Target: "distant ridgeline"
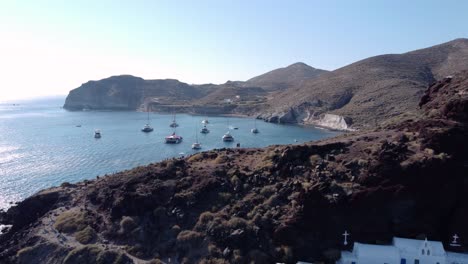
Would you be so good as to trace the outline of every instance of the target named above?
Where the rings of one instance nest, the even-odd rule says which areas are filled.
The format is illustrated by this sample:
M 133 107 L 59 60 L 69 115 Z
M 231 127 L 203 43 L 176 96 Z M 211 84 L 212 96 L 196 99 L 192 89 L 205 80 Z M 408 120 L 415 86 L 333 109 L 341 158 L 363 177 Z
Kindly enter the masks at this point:
M 114 110 L 147 110 L 165 112 L 182 112 L 204 114 L 237 114 L 259 117 L 270 122 L 311 124 L 341 130 L 348 130 L 368 128 L 405 116 L 416 115 L 418 110 L 415 106 L 426 87 L 436 80 L 456 72 L 468 69 L 468 39 L 457 39 L 443 44 L 402 54 L 390 54 L 368 58 L 330 72 L 314 68 L 302 63 L 296 63 L 284 68 L 277 69 L 246 81 L 231 81 L 218 85 L 211 84 L 191 85 L 171 79 L 161 80 L 147 80 L 129 75 L 115 76 L 98 81 L 90 81 L 71 91 L 66 100 L 64 107 L 70 110 L 97 110 L 101 109 Z

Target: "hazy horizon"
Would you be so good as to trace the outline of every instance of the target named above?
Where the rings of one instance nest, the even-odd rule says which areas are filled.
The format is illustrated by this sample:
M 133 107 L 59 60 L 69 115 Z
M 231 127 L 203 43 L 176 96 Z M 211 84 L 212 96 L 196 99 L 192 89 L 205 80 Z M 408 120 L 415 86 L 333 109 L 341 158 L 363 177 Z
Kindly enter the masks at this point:
M 468 2 L 444 1 L 426 1 L 379 3 L 370 0 L 357 3 L 334 1 L 323 3 L 308 1 L 287 2 L 275 1 L 250 1 L 219 2 L 210 0 L 198 2 L 184 1 L 175 4 L 169 1 L 140 1 L 116 3 L 111 1 L 94 1 L 67 2 L 54 1 L 36 2 L 0 2 L 0 33 L 2 37 L 0 44 L 0 71 L 2 75 L 2 87 L 0 91 L 0 101 L 7 101 L 48 96 L 65 96 L 71 90 L 90 80 L 97 80 L 116 75 L 128 74 L 148 79 L 176 79 L 188 83 L 224 83 L 229 80 L 243 81 L 274 69 L 284 67 L 297 62 L 303 62 L 313 67 L 328 70 L 333 70 L 365 58 L 382 54 L 407 52 L 468 36 L 468 18 L 463 14 L 468 7 Z

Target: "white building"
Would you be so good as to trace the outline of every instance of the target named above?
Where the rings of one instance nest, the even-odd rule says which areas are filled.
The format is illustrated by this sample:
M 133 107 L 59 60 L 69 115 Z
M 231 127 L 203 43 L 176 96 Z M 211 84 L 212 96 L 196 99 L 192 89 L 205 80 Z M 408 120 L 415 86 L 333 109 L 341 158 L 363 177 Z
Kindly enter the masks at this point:
M 340 264 L 468 264 L 468 254 L 464 254 L 449 252 L 445 251 L 442 243 L 438 241 L 419 240 L 394 237 L 393 240 L 392 245 L 374 245 L 358 243 L 354 243 L 353 252 L 342 251 L 341 258 L 335 263 Z

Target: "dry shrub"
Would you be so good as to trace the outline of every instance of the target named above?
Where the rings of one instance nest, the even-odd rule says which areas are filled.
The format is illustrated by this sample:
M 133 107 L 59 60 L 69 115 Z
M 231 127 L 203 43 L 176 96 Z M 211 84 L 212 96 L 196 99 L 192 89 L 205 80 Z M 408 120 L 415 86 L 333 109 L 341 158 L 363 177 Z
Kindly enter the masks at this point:
M 125 264 L 129 264 L 134 262 L 124 254 L 113 251 L 106 251 L 102 249 L 95 245 L 86 245 L 86 246 L 74 249 L 68 253 L 64 260 L 63 264 L 71 264 L 94 263 L 102 263 Z
M 319 164 L 322 160 L 321 156 L 316 154 L 312 155 L 309 158 L 309 160 L 312 167 L 313 165 L 313 167 Z
M 267 207 L 274 207 L 280 204 L 281 202 L 281 201 L 278 195 L 272 195 L 271 197 L 267 199 L 264 203 Z
M 203 259 L 198 263 L 201 264 L 230 264 L 227 260 L 219 258 L 211 258 L 209 259 Z
M 203 235 L 200 233 L 195 231 L 189 230 L 183 230 L 185 231 L 181 231 L 177 236 L 177 241 L 180 243 L 196 244 L 200 242 L 203 238 Z
M 222 254 L 221 249 L 219 249 L 216 245 L 212 244 L 210 244 L 207 246 L 208 252 L 211 256 L 220 256 Z
M 227 223 L 228 226 L 235 229 L 240 228 L 245 228 L 248 224 L 248 223 L 245 219 L 238 217 L 232 217 Z
M 124 216 L 120 222 L 120 228 L 119 233 L 122 234 L 127 234 L 129 233 L 137 227 L 137 225 L 132 217 L 126 216 Z
M 199 222 L 205 224 L 212 220 L 214 218 L 214 214 L 208 211 L 201 213 L 199 217 Z
M 230 201 L 232 197 L 232 194 L 231 194 L 227 192 L 220 192 L 219 194 L 218 192 L 218 196 L 221 202 L 224 203 L 225 203 Z
M 202 153 L 197 153 L 199 154 L 195 154 L 191 156 L 188 160 L 190 162 L 196 162 L 200 161 L 204 159 L 204 154 Z
M 215 163 L 220 164 L 225 163 L 229 161 L 229 158 L 225 155 L 218 155 L 214 161 Z
M 94 229 L 89 226 L 86 227 L 86 228 L 82 230 L 75 233 L 75 238 L 79 243 L 84 244 L 88 244 L 92 242 L 96 239 L 97 235 Z
M 59 215 L 56 220 L 54 227 L 56 229 L 60 232 L 68 233 L 72 233 L 78 231 L 80 231 L 87 227 L 89 220 L 87 214 L 83 212 L 79 211 L 66 211 Z
M 263 196 L 268 197 L 276 193 L 277 190 L 276 189 L 275 185 L 269 185 L 264 187 L 263 187 L 260 192 Z
M 27 247 L 22 249 L 17 252 L 17 258 L 15 263 L 21 264 L 40 263 L 46 263 L 48 261 L 55 259 L 62 259 L 68 252 L 68 250 L 61 246 L 55 243 L 44 242 L 35 245 L 31 247 Z M 0 259 L 0 263 L 6 263 L 2 262 Z
M 163 264 L 165 263 L 158 258 L 157 258 L 152 260 L 147 264 Z

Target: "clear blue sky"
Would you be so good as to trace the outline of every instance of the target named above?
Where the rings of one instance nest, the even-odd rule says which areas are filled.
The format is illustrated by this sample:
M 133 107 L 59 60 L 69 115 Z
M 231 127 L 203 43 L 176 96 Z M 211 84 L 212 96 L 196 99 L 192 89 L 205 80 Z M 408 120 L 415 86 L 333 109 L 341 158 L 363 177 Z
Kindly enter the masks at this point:
M 190 83 L 223 83 L 228 80 L 244 80 L 267 71 L 301 61 L 318 68 L 332 70 L 367 57 L 387 53 L 400 53 L 441 43 L 457 38 L 468 37 L 468 1 L 394 1 L 306 1 L 242 0 L 136 1 L 14 1 L 2 0 L 0 4 L 0 68 L 4 85 L 0 89 L 0 99 L 51 94 L 64 94 L 90 79 L 99 79 L 118 74 L 131 74 L 147 78 L 174 78 Z

